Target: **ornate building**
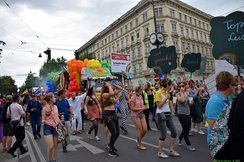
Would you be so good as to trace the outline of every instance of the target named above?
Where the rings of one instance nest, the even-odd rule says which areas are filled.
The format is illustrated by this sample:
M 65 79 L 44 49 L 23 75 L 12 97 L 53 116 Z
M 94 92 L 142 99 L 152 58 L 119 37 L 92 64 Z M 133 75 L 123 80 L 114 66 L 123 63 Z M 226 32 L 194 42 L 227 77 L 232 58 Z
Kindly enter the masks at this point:
M 135 6 L 107 27 L 78 49 L 78 53 L 82 54 L 88 52 L 93 52 L 98 60 L 102 61 L 106 59 L 110 65 L 110 53 L 113 52 L 130 54 L 131 58 L 133 79 L 131 80 L 133 84 L 138 83 L 139 78 L 144 83 L 147 81 L 154 82 L 153 78 L 155 74 L 153 70 L 147 67 L 147 61 L 150 54 L 150 50 L 157 47 L 150 44 L 149 39 L 150 35 L 155 32 L 153 8 L 151 0 L 142 0 Z M 160 46 L 175 46 L 178 58 L 177 59 L 178 67 L 167 76 L 177 79 L 177 78 L 182 80 L 183 75 L 190 76 L 190 73 L 184 72 L 183 68 L 179 67 L 184 54 L 193 52 L 196 53 L 201 53 L 202 55 L 207 57 L 206 71 L 200 76 L 193 72 L 193 79 L 201 81 L 202 79 L 214 73 L 214 59 L 212 56 L 212 45 L 210 41 L 210 21 L 213 17 L 179 0 L 154 0 L 155 12 L 157 24 L 157 30 L 163 33 L 165 38 L 165 43 Z

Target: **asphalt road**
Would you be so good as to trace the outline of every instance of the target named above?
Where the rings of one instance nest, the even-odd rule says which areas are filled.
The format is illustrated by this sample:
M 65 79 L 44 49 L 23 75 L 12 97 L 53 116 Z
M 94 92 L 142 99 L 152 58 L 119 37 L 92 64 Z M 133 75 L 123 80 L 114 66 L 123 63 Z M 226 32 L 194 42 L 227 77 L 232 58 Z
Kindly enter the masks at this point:
M 208 148 L 206 140 L 206 135 L 199 135 L 198 133 L 194 133 L 190 138 L 191 143 L 196 149 L 196 151 L 190 151 L 186 149 L 186 143 L 182 140 L 182 146 L 180 147 L 175 143 L 175 150 L 180 153 L 180 157 L 173 157 L 171 156 L 167 159 L 162 159 L 157 156 L 158 150 L 158 141 L 159 133 L 154 122 L 150 120 L 150 125 L 153 131 L 148 131 L 144 138 L 142 140 L 144 145 L 148 150 L 139 150 L 135 141 L 137 132 L 135 127 L 132 121 L 130 115 L 127 120 L 127 124 L 129 135 L 124 135 L 122 131 L 120 136 L 116 142 L 115 146 L 118 150 L 119 157 L 115 158 L 108 156 L 108 150 L 106 150 L 107 138 L 105 135 L 103 127 L 99 124 L 99 130 L 98 135 L 101 140 L 97 141 L 88 139 L 86 133 L 92 124 L 89 120 L 85 120 L 85 129 L 83 134 L 71 135 L 69 137 L 67 149 L 68 151 L 67 153 L 63 153 L 61 143 L 58 147 L 59 149 L 57 157 L 57 162 L 76 162 L 80 161 L 87 162 L 104 162 L 102 161 L 110 162 L 114 161 L 127 162 L 143 161 L 155 162 L 159 161 L 176 162 L 209 162 L 213 161 Z M 23 162 L 43 162 L 47 161 L 47 145 L 45 140 L 43 136 L 39 139 L 35 140 L 32 134 L 31 126 L 26 126 L 26 137 L 23 143 L 24 145 L 29 151 L 28 153 L 19 156 L 19 160 L 6 153 L 0 153 L 0 162 L 12 162 L 16 161 Z M 168 153 L 169 145 L 170 133 L 168 132 L 163 149 L 166 154 Z M 177 117 L 173 117 L 177 130 L 179 136 L 182 129 Z M 202 130 L 207 134 L 207 130 L 202 123 Z M 120 118 L 120 124 L 121 122 L 121 114 L 119 114 Z M 1 144 L 0 151 L 2 148 Z

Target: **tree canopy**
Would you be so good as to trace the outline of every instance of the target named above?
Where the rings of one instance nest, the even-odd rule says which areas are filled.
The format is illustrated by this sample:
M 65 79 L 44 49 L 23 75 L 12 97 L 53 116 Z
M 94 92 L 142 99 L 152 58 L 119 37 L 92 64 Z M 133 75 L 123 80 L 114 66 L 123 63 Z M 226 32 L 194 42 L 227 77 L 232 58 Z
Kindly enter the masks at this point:
M 2 95 L 11 95 L 13 93 L 17 93 L 17 85 L 15 85 L 15 80 L 11 78 L 13 77 L 10 76 L 2 76 L 0 79 L 1 83 L 0 81 L 1 90 L 0 94 L 2 91 Z
M 86 58 L 87 60 L 87 53 L 85 53 L 79 56 L 79 60 L 84 61 Z M 88 60 L 96 59 L 96 58 L 92 52 L 90 53 L 88 53 Z

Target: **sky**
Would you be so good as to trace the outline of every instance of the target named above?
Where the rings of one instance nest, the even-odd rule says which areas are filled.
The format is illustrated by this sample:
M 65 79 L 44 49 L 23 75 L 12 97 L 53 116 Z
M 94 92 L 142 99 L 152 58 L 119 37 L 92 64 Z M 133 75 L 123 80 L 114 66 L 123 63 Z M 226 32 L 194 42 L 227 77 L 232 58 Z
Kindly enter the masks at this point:
M 16 0 L 0 0 L 0 39 L 6 43 L 4 47 L 1 43 L 0 45 L 0 49 L 2 49 L 0 57 L 0 76 L 6 75 L 11 76 L 15 80 L 18 87 L 22 85 L 26 79 L 27 75 L 30 71 L 36 75 L 34 76 L 39 76 L 39 71 L 41 67 L 46 60 L 46 56 L 44 52 L 47 48 L 52 48 L 51 57 L 55 59 L 62 56 L 68 60 L 74 59 L 74 52 L 98 33 L 104 29 L 137 4 L 141 0 L 68 0 Z M 244 1 L 242 0 L 190 0 L 181 0 L 184 2 L 200 10 L 213 16 L 226 16 L 228 12 L 238 9 L 240 11 L 244 11 Z M 42 58 L 38 57 L 41 52 Z M 9 6 L 9 7 L 4 3 L 6 2 Z

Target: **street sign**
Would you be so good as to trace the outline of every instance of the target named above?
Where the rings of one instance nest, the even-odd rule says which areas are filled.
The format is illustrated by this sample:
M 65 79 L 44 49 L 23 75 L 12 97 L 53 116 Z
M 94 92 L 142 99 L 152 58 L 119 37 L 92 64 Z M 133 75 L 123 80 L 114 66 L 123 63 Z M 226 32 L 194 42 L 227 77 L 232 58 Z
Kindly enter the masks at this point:
M 132 74 L 128 74 L 127 77 L 127 79 L 133 79 L 133 75 Z
M 140 78 L 138 81 L 140 84 L 142 82 Z
M 186 81 L 186 76 L 183 76 L 183 81 Z
M 163 74 L 160 75 L 160 80 L 162 80 L 166 78 L 167 77 Z
M 160 81 L 159 76 L 160 75 L 155 75 L 154 80 L 156 81 L 154 82 L 159 82 Z

